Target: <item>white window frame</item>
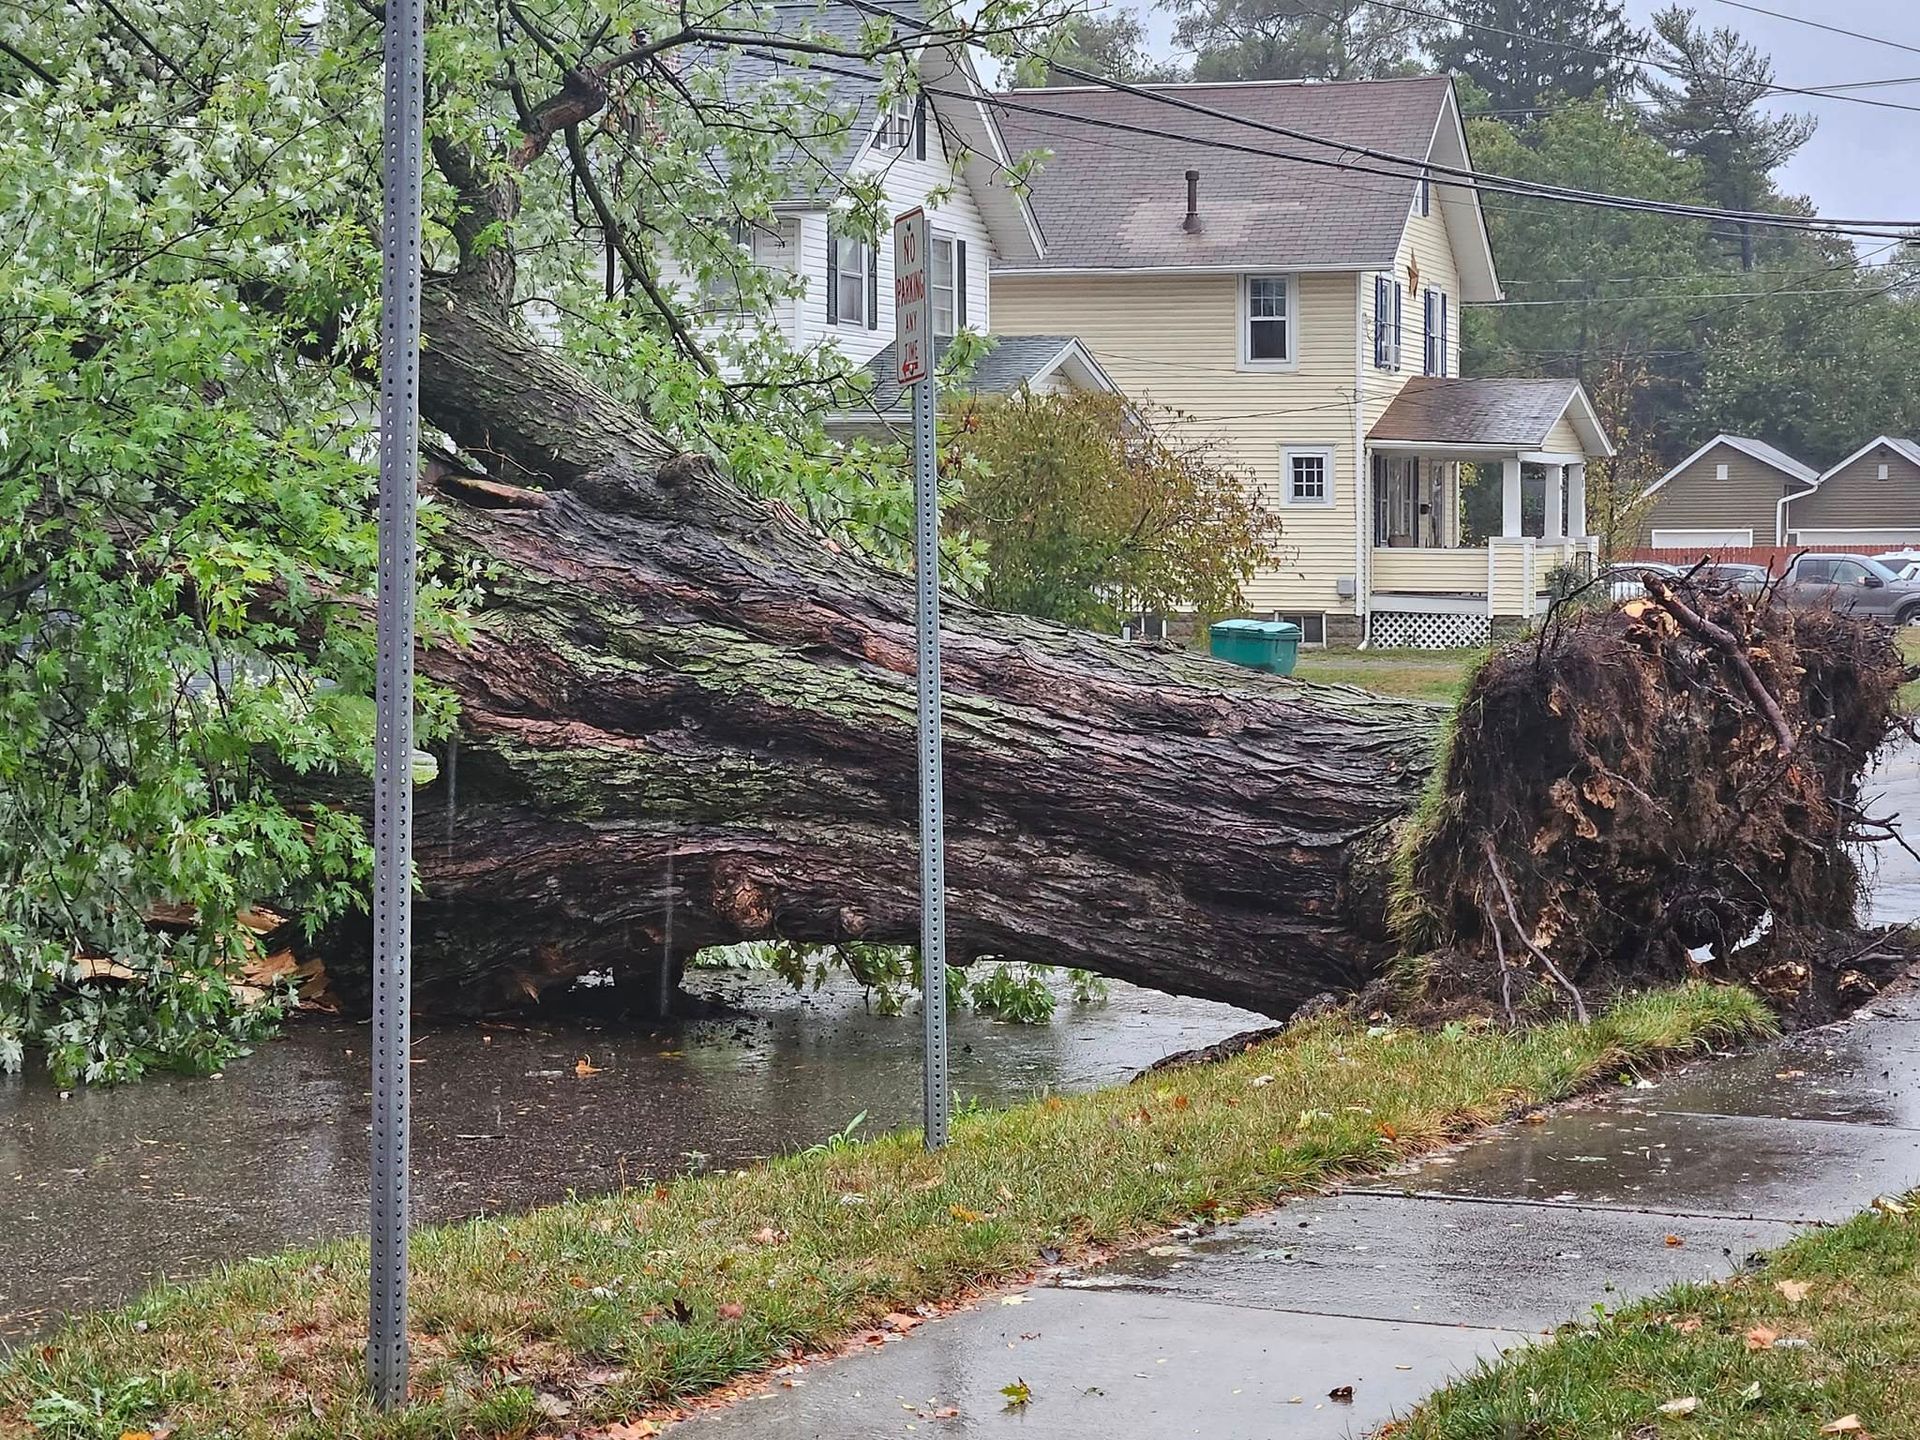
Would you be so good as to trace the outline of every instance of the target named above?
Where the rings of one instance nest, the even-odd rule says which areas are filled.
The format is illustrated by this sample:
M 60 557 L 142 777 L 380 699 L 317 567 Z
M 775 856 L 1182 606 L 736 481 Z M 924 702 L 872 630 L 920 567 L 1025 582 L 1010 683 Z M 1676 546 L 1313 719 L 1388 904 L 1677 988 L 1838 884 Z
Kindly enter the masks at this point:
M 931 237 L 931 252 L 929 258 L 929 309 L 935 339 L 950 338 L 956 334 L 961 325 L 962 308 L 961 289 L 965 282 L 959 271 L 959 245 L 956 237 L 950 233 L 935 231 Z M 938 256 L 942 245 L 947 249 L 947 282 L 945 288 L 945 302 L 948 322 L 944 329 L 941 322 L 942 292 L 938 277 Z
M 1335 488 L 1334 447 L 1284 447 L 1282 454 L 1280 496 L 1283 506 L 1295 508 L 1330 508 L 1335 502 Z M 1297 458 L 1316 458 L 1322 463 L 1322 495 L 1318 498 L 1296 498 L 1294 486 L 1294 463 Z
M 1285 372 L 1298 370 L 1301 347 L 1299 329 L 1299 285 L 1297 276 L 1290 273 L 1244 273 L 1239 280 L 1237 310 L 1238 344 L 1237 368 L 1242 371 L 1265 372 Z M 1265 319 L 1280 318 L 1285 326 L 1287 355 L 1280 359 L 1255 359 L 1251 353 L 1251 325 L 1255 317 L 1251 313 L 1252 288 L 1256 281 L 1280 281 L 1285 287 L 1285 314 L 1281 317 L 1259 317 Z
M 829 323 L 835 328 L 866 330 L 877 328 L 877 317 L 867 315 L 867 309 L 874 296 L 873 270 L 877 263 L 877 249 L 873 244 L 859 237 L 838 234 L 830 230 L 827 239 L 828 246 L 838 247 L 842 243 L 855 246 L 864 263 L 857 272 L 860 314 L 850 320 L 841 293 L 833 297 L 832 318 Z M 834 260 L 834 281 L 843 288 L 848 282 L 849 273 L 836 248 Z

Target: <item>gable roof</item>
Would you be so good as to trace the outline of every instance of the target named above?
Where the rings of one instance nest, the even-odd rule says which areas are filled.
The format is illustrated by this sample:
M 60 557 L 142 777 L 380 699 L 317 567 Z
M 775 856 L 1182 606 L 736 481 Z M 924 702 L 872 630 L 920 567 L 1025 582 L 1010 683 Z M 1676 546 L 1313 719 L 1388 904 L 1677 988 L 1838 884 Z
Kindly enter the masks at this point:
M 828 143 L 822 138 L 788 144 L 772 163 L 794 179 L 782 209 L 824 209 L 857 163 L 871 149 L 879 122 L 883 63 L 837 56 L 820 58 L 764 47 L 727 49 L 724 88 L 731 98 L 771 83 L 788 82 L 824 88 L 826 104 L 847 121 L 845 143 Z M 921 45 L 915 53 L 924 85 L 949 93 L 926 96 L 926 114 L 939 126 L 956 172 L 964 179 L 1000 254 L 1038 258 L 1044 243 L 1028 199 L 1006 177 L 1012 156 L 991 110 L 983 103 L 986 93 L 964 48 L 935 40 Z M 817 38 L 847 49 L 860 49 L 865 35 L 891 15 L 895 38 L 905 40 L 931 27 L 923 0 L 774 0 L 759 11 L 769 32 L 788 39 Z
M 975 395 L 1007 395 L 1063 370 L 1076 380 L 1080 388 L 1113 392 L 1119 389 L 1077 337 L 1069 335 L 999 335 L 960 388 Z M 870 412 L 886 419 L 892 412 L 904 416 L 908 409 L 907 394 L 898 384 L 894 344 L 889 344 L 869 361 L 866 367 L 874 378 L 874 387 L 860 410 L 847 412 L 849 416 L 865 417 Z M 935 341 L 936 369 L 950 349 L 951 337 L 941 337 Z
M 1816 484 L 1817 471 L 1774 446 L 1756 439 L 1722 433 L 1708 440 L 1645 489 L 1641 495 L 1651 496 L 1719 445 L 1726 445 L 1804 485 Z
M 1885 435 L 1880 435 L 1820 474 L 1814 484 L 1819 485 L 1879 447 L 1886 446 L 1911 463 L 1920 466 L 1920 443 L 1910 439 Z
M 1356 82 L 1278 81 L 1019 90 L 992 97 L 1002 130 L 1015 152 L 1051 151 L 1031 183 L 1034 204 L 1047 230 L 1048 254 L 1041 262 L 1002 262 L 1002 270 L 1348 270 L 1391 267 L 1413 209 L 1416 177 L 1359 173 L 1324 163 L 1350 158 L 1353 146 L 1448 164 L 1465 163 L 1465 141 L 1449 76 L 1417 76 Z M 1473 191 L 1436 182 L 1434 191 L 1460 260 L 1464 300 L 1494 299 L 1500 292 Z M 1314 137 L 1306 141 L 1281 137 L 1229 118 L 1195 113 L 1166 103 L 1170 98 Z M 1199 232 L 1184 230 L 1188 169 L 1198 170 Z
M 1495 379 L 1416 377 L 1408 380 L 1369 432 L 1369 440 L 1522 450 L 1540 450 L 1563 415 L 1574 425 L 1588 454 L 1609 456 L 1614 453 L 1582 384 L 1571 379 Z

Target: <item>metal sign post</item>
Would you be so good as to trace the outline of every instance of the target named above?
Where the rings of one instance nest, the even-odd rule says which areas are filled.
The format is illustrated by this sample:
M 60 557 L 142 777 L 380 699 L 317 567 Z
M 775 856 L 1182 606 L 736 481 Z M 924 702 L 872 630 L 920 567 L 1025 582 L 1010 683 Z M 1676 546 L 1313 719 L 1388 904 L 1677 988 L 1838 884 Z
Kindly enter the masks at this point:
M 922 932 L 921 949 L 924 1034 L 924 1140 L 929 1151 L 947 1144 L 950 1101 L 948 1074 L 943 795 L 940 698 L 938 497 L 934 431 L 935 397 L 931 327 L 930 240 L 925 211 L 917 207 L 897 217 L 894 227 L 895 342 L 898 384 L 912 392 L 917 618 L 917 676 L 919 812 L 922 868 Z
M 410 958 L 414 635 L 424 69 L 423 0 L 386 0 L 384 36 L 383 222 L 381 299 L 376 724 L 374 827 L 376 870 L 373 897 L 372 1098 L 370 1213 L 371 1247 L 367 1375 L 373 1398 L 382 1409 L 405 1403 L 408 1367 L 407 1322 L 410 1074 Z

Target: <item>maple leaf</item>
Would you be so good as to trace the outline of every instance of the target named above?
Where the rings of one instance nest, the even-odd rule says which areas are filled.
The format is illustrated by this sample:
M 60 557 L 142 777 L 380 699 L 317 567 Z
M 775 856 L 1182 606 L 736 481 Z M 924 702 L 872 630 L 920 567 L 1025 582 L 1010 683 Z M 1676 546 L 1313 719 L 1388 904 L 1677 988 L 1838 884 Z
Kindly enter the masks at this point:
M 1005 1397 L 1006 1409 L 1021 1409 L 1030 1404 L 1033 1397 L 1030 1386 L 1022 1379 L 1018 1379 L 1001 1388 L 1000 1393 Z

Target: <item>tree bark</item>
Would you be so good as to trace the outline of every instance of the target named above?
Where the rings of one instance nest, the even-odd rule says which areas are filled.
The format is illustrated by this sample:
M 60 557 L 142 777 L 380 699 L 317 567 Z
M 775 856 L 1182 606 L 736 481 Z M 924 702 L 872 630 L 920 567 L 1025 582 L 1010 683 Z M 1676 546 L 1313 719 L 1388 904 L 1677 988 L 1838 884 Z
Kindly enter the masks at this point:
M 429 290 L 421 380 L 424 414 L 487 467 L 489 483 L 442 476 L 443 547 L 488 566 L 485 603 L 470 644 L 423 653 L 420 667 L 459 697 L 458 751 L 419 797 L 415 970 L 420 1003 L 437 1010 L 480 1011 L 521 1003 L 589 971 L 609 970 L 640 990 L 702 946 L 775 935 L 803 941 L 915 942 L 920 924 L 915 798 L 914 609 L 911 582 L 841 553 L 783 509 L 745 495 L 704 459 L 678 454 L 641 419 L 490 315 Z M 1060 964 L 1282 1015 L 1315 993 L 1363 984 L 1388 953 L 1380 882 L 1388 834 L 1426 779 L 1439 711 L 1342 687 L 1315 687 L 948 601 L 944 634 L 949 951 L 957 962 L 986 957 Z

